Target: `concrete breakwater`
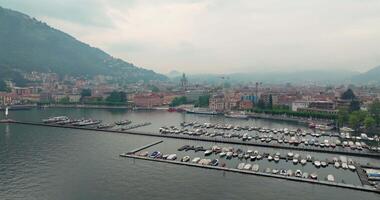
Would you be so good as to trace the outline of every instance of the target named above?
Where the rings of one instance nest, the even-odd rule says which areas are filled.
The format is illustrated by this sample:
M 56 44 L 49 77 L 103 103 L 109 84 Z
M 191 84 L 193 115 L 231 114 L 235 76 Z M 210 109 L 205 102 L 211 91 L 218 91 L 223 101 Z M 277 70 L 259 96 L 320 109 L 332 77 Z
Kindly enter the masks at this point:
M 8 120 L 1 123 L 11 123 L 29 125 L 42 126 L 51 127 L 66 128 L 82 130 L 95 131 L 114 133 L 130 134 L 137 135 L 165 138 L 181 139 L 197 141 L 201 141 L 230 144 L 245 145 L 274 148 L 295 150 L 304 151 L 317 152 L 326 153 L 341 154 L 346 155 L 367 157 L 380 158 L 380 153 L 376 152 L 366 151 L 367 152 L 359 151 L 354 151 L 346 150 L 348 151 L 329 149 L 325 149 L 309 147 L 304 147 L 288 146 L 276 144 L 264 143 L 252 141 L 242 141 L 230 139 L 216 138 L 195 137 L 182 135 L 165 135 L 156 133 L 142 132 L 130 130 L 123 131 L 119 130 L 100 129 L 89 127 L 82 127 L 66 125 L 50 124 L 41 123 L 35 122 L 26 122 L 20 121 Z

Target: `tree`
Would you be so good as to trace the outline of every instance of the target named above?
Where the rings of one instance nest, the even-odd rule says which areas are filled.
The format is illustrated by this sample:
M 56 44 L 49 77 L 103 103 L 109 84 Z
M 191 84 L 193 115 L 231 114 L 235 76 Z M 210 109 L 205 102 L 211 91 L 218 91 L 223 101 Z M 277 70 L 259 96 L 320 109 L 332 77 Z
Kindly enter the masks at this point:
M 343 126 L 344 124 L 348 122 L 349 118 L 349 113 L 347 109 L 343 108 L 341 109 L 339 109 L 338 114 L 338 118 L 337 116 L 339 126 Z
M 269 96 L 269 101 L 267 107 L 267 108 L 271 110 L 273 107 L 273 98 L 271 93 Z
M 6 84 L 5 81 L 1 80 L 0 81 L 0 91 L 9 92 L 9 89 Z
M 81 94 L 82 99 L 83 97 L 87 97 L 92 95 L 92 93 L 91 89 L 82 89 Z
M 366 118 L 364 120 L 364 124 L 366 129 L 369 129 L 373 127 L 376 123 L 375 119 L 371 116 L 366 116 Z
M 351 112 L 360 110 L 360 101 L 355 99 L 353 99 L 350 104 L 350 110 Z
M 349 116 L 349 122 L 350 128 L 351 126 L 354 130 L 358 130 L 358 129 L 360 125 L 360 121 L 358 115 L 352 114 Z
M 127 97 L 126 93 L 122 91 L 118 92 L 119 91 L 113 91 L 106 99 L 107 102 L 112 102 L 125 103 L 127 101 Z
M 263 99 L 260 98 L 257 104 L 257 107 L 260 109 L 265 109 L 265 101 L 264 103 Z
M 341 95 L 341 99 L 346 100 L 351 100 L 356 99 L 356 97 L 353 91 L 351 90 L 353 89 L 348 88 L 350 89 L 348 89 Z
M 181 105 L 187 103 L 187 100 L 185 96 L 180 96 L 182 97 L 175 97 L 170 104 L 171 107 L 173 107 Z
M 380 125 L 380 102 L 379 100 L 375 100 L 369 107 L 369 113 L 371 114 L 375 121 L 377 125 Z
M 67 95 L 66 97 L 61 98 L 58 102 L 61 104 L 65 104 L 70 103 L 70 99 Z
M 196 106 L 201 107 L 208 107 L 209 103 L 209 101 L 210 95 L 203 95 L 204 96 L 200 96 L 198 99 L 198 103 L 197 101 Z

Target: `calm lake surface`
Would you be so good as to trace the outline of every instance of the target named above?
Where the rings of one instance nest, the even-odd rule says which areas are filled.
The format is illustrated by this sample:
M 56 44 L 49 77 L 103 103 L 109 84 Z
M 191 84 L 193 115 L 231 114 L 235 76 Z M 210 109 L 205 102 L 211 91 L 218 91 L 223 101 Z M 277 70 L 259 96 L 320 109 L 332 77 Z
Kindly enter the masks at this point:
M 287 200 L 324 199 L 380 199 L 378 194 L 331 187 L 264 177 L 254 176 L 181 166 L 171 164 L 121 158 L 119 154 L 149 143 L 160 140 L 160 138 L 113 133 L 97 132 L 69 129 L 10 124 L 0 124 L 0 199 L 97 199 L 233 199 L 283 199 Z M 129 112 L 121 110 L 73 109 L 54 108 L 42 110 L 11 111 L 9 116 L 13 119 L 38 122 L 42 119 L 52 116 L 65 115 L 75 118 L 89 118 L 100 119 L 104 122 L 113 122 L 118 120 L 127 119 L 131 120 L 135 123 L 152 122 L 152 125 L 135 129 L 140 131 L 157 132 L 161 126 L 173 125 L 178 126 L 183 121 L 192 121 L 218 123 L 226 123 L 256 126 L 264 126 L 270 128 L 306 128 L 296 124 L 265 120 L 248 120 L 228 119 L 218 116 L 206 116 L 190 114 L 172 113 L 164 111 L 147 111 Z M 185 154 L 176 152 L 177 148 L 185 144 L 198 145 L 210 147 L 216 143 L 188 141 L 167 138 L 162 143 L 147 150 L 158 150 L 168 153 L 176 153 L 180 156 Z M 318 170 L 318 176 L 324 176 L 330 173 L 334 174 L 336 180 L 358 185 L 359 181 L 356 173 L 331 167 Z M 281 160 L 277 165 L 263 160 L 258 162 L 261 167 L 301 169 L 310 173 L 317 170 L 311 164 L 301 167 Z M 319 158 L 330 158 L 337 155 L 319 153 L 301 152 L 292 151 L 303 155 L 310 154 Z M 263 152 L 280 152 L 284 155 L 288 150 L 253 147 L 248 147 Z M 375 159 L 350 157 L 364 164 L 368 162 L 380 165 L 380 161 Z M 236 159 L 229 161 L 228 165 L 235 165 L 239 162 Z M 193 151 L 187 153 L 192 157 L 196 155 Z M 244 150 L 249 148 L 245 146 L 240 147 Z M 227 146 L 227 144 L 217 144 L 221 146 Z M 0 118 L 5 118 L 1 113 Z

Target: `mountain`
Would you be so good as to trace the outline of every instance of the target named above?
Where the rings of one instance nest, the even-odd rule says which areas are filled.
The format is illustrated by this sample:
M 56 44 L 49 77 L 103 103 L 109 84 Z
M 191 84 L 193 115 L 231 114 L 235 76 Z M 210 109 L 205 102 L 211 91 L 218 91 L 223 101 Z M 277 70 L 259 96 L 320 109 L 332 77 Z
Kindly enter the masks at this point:
M 90 46 L 61 31 L 53 28 L 46 24 L 19 12 L 0 7 L 0 79 L 5 77 L 4 73 L 13 75 L 11 78 L 20 78 L 18 74 L 25 72 L 35 71 L 42 72 L 55 72 L 62 76 L 65 75 L 84 76 L 89 77 L 96 75 L 108 75 L 113 77 L 117 80 L 125 82 L 134 82 L 140 80 L 148 81 L 149 80 L 167 80 L 166 76 L 158 74 L 153 71 L 137 67 L 132 64 L 113 57 L 101 50 Z
M 291 72 L 287 71 L 267 72 L 247 73 L 242 73 L 224 74 L 220 75 L 216 74 L 201 74 L 187 75 L 190 82 L 205 83 L 219 83 L 223 82 L 240 83 L 254 82 L 275 83 L 279 84 L 288 83 L 298 83 L 302 84 L 306 83 L 315 84 L 332 84 L 349 82 L 352 76 L 359 74 L 351 71 L 333 70 L 306 70 L 304 71 L 295 71 Z M 176 76 L 178 77 L 172 78 L 175 81 L 179 81 L 180 77 Z
M 352 77 L 352 81 L 355 83 L 368 84 L 379 84 L 380 82 L 380 66 L 376 66 L 378 67 L 375 67 L 366 72 Z

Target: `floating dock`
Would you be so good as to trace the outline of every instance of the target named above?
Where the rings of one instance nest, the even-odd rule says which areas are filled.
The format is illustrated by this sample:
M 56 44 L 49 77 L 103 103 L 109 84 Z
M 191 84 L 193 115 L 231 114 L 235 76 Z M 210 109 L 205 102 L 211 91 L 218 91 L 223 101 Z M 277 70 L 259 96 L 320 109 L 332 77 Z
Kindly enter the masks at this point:
M 260 172 L 255 172 L 251 170 L 239 170 L 239 169 L 223 167 L 206 165 L 202 165 L 195 163 L 175 161 L 171 160 L 155 159 L 147 157 L 143 157 L 131 154 L 124 154 L 123 157 L 138 159 L 150 161 L 154 161 L 159 162 L 179 165 L 209 169 L 225 171 L 245 174 L 261 176 L 268 177 L 283 179 L 298 182 L 304 182 L 312 184 L 316 184 L 336 187 L 363 191 L 370 192 L 374 192 L 380 194 L 380 190 L 372 186 L 359 186 L 341 183 L 332 182 L 317 180 L 307 179 L 295 177 L 278 175 L 276 174 L 272 174 Z
M 81 130 L 96 131 L 113 133 L 117 133 L 137 135 L 157 137 L 164 138 L 183 139 L 188 140 L 201 141 L 219 143 L 233 144 L 238 145 L 245 145 L 265 147 L 273 148 L 286 149 L 301 151 L 305 151 L 326 153 L 339 154 L 355 156 L 369 157 L 376 158 L 380 158 L 380 153 L 367 151 L 363 152 L 356 151 L 356 152 L 352 151 L 338 150 L 322 148 L 306 147 L 287 146 L 283 145 L 273 144 L 260 142 L 250 141 L 246 141 L 232 140 L 220 138 L 210 138 L 189 136 L 179 135 L 169 135 L 154 133 L 142 132 L 127 130 L 129 131 L 114 130 L 100 129 L 88 127 L 80 127 L 67 125 L 49 124 L 42 123 L 36 122 L 27 122 L 19 121 L 9 120 L 3 123 L 11 123 L 29 125 L 41 126 L 63 128 L 76 129 Z
M 143 146 L 130 151 L 127 153 L 125 154 L 133 154 L 140 151 L 148 148 L 163 142 L 164 141 L 160 140 L 155 142 L 154 142 Z M 123 155 L 122 153 L 121 156 Z

